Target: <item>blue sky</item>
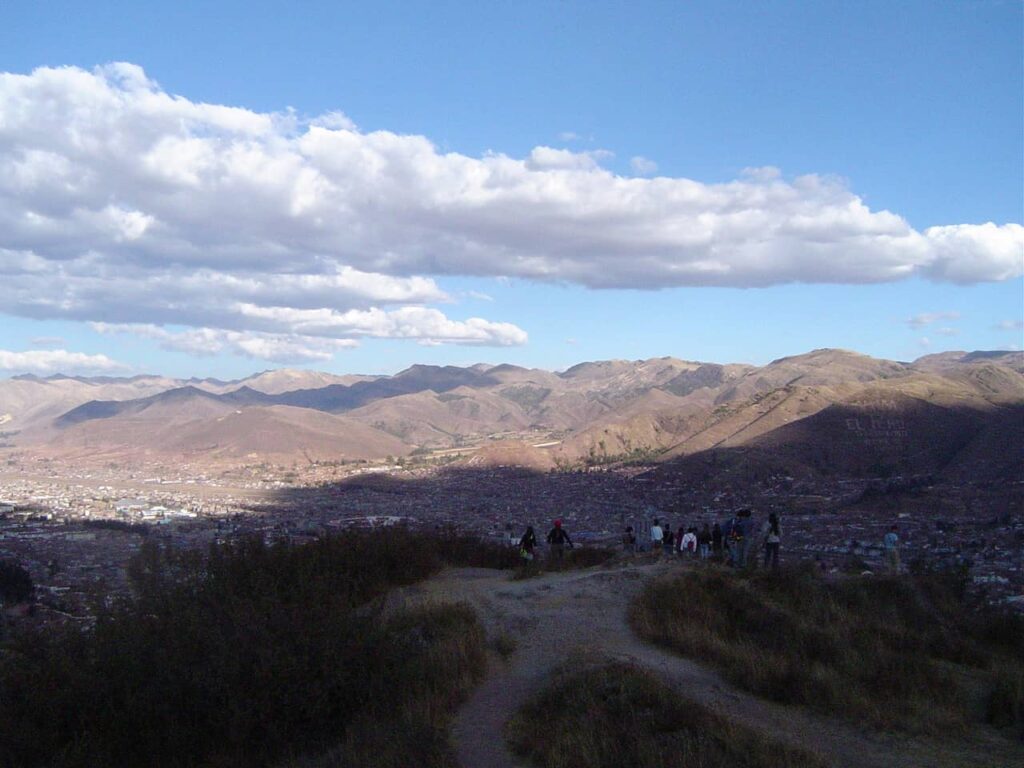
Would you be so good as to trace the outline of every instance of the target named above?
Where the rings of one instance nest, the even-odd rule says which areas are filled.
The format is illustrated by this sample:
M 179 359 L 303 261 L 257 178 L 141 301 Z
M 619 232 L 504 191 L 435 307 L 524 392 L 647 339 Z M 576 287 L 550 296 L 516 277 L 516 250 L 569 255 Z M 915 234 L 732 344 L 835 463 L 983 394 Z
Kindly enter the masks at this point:
M 300 10 L 282 3 L 4 3 L 0 10 L 0 128 L 0 156 L 9 182 L 0 181 L 0 274 L 11 291 L 0 308 L 0 374 L 69 370 L 233 377 L 285 364 L 343 372 L 393 372 L 413 363 L 503 362 L 557 369 L 585 359 L 662 356 L 756 363 L 829 345 L 902 360 L 942 350 L 1021 347 L 1023 331 L 1024 55 L 1021 2 L 649 3 L 305 3 Z

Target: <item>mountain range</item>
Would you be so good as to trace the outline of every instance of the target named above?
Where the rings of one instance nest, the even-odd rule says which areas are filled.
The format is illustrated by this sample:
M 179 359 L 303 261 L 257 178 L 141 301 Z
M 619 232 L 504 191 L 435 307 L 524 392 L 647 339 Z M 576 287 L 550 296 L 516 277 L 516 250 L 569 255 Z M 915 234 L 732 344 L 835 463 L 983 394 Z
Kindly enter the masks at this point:
M 1024 352 L 948 352 L 908 362 L 881 360 L 845 350 L 823 349 L 758 366 L 684 361 L 673 358 L 584 362 L 560 373 L 509 365 L 413 366 L 393 376 L 340 376 L 312 371 L 276 370 L 235 381 L 137 376 L 132 378 L 20 376 L 0 381 L 0 432 L 10 449 L 75 460 L 176 459 L 304 461 L 370 459 L 470 446 L 473 464 L 520 464 L 540 469 L 641 458 L 700 472 L 703 462 L 742 455 L 745 468 L 784 466 L 787 474 L 839 472 L 854 475 L 918 472 L 1019 478 L 1024 461 Z

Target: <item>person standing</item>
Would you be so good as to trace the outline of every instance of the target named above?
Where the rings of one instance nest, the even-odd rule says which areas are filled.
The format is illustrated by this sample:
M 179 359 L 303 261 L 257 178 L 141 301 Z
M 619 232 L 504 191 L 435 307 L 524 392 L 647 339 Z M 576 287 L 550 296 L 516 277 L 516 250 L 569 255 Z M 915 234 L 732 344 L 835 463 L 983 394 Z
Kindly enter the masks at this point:
M 680 529 L 681 539 L 680 549 L 686 556 L 691 557 L 695 554 L 697 546 L 697 536 L 695 532 L 695 528 L 692 527 L 687 530 L 684 535 Z
M 707 522 L 705 522 L 701 530 L 697 535 L 698 552 L 701 560 L 705 560 L 709 558 L 713 537 L 712 532 Z
M 779 553 L 781 542 L 781 529 L 779 519 L 776 513 L 772 511 L 769 515 L 764 531 L 764 545 L 765 549 L 764 560 L 764 568 L 768 568 L 770 563 L 772 568 L 777 570 L 779 566 Z
M 723 528 L 723 543 L 725 560 L 730 567 L 735 567 L 738 556 L 738 538 L 739 534 L 737 530 L 738 522 L 738 517 L 734 512 L 731 517 L 726 522 Z
M 534 552 L 537 542 L 533 526 L 528 526 L 525 532 L 519 541 L 519 546 L 520 556 L 523 560 L 527 564 L 534 560 Z
M 669 556 L 675 554 L 673 547 L 675 546 L 676 539 L 669 523 L 666 523 L 663 530 L 662 547 L 663 554 Z
M 633 526 L 627 526 L 623 535 L 622 542 L 624 552 L 628 554 L 635 554 L 637 541 Z
M 716 521 L 713 526 L 711 533 L 711 542 L 713 557 L 716 562 L 722 562 L 723 532 L 720 524 Z
M 893 524 L 883 540 L 883 545 L 886 562 L 890 575 L 898 575 L 900 570 L 900 554 L 899 550 L 900 544 L 897 525 Z
M 662 548 L 664 535 L 663 529 L 661 527 L 657 518 L 656 517 L 650 530 L 650 536 L 652 552 L 656 554 L 660 553 Z
M 566 544 L 573 549 L 573 544 L 568 534 L 562 527 L 562 521 L 559 519 L 554 521 L 553 527 L 547 536 L 546 540 L 552 549 L 550 551 L 552 559 L 559 561 L 563 559 Z

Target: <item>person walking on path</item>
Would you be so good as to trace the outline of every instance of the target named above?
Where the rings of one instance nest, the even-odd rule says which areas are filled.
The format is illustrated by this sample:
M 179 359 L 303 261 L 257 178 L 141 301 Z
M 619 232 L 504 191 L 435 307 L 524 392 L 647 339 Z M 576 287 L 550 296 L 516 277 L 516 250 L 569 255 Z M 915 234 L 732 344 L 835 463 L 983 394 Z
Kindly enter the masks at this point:
M 778 516 L 775 512 L 771 512 L 764 527 L 764 545 L 765 549 L 764 558 L 764 568 L 768 568 L 770 563 L 772 568 L 777 570 L 779 566 L 779 553 L 781 541 L 781 530 Z
M 562 527 L 562 520 L 554 520 L 554 526 L 548 534 L 546 540 L 550 546 L 551 557 L 560 562 L 563 558 L 565 545 L 568 544 L 569 548 L 573 548 L 573 544 L 568 534 Z
M 891 575 L 898 575 L 900 570 L 900 554 L 899 550 L 900 544 L 897 525 L 893 524 L 883 540 L 883 546 L 886 564 Z
M 537 542 L 533 526 L 528 526 L 525 532 L 519 541 L 519 546 L 520 556 L 525 563 L 529 563 L 534 560 L 534 552 Z

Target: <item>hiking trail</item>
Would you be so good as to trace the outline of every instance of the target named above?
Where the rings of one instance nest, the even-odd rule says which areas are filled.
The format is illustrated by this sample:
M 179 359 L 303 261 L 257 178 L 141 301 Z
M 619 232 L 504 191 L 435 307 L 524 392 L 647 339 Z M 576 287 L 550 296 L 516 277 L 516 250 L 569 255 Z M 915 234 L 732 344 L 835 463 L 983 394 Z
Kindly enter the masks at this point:
M 879 733 L 795 707 L 768 702 L 734 687 L 711 668 L 638 639 L 628 625 L 629 604 L 648 580 L 680 570 L 680 563 L 639 559 L 610 567 L 553 573 L 514 582 L 508 572 L 472 568 L 450 569 L 427 581 L 399 591 L 393 599 L 404 606 L 424 602 L 466 602 L 476 610 L 489 638 L 505 636 L 515 641 L 515 649 L 505 660 L 493 652 L 486 677 L 455 714 L 451 736 L 462 768 L 527 768 L 530 764 L 510 752 L 504 738 L 504 724 L 531 695 L 543 687 L 550 672 L 576 652 L 629 662 L 652 671 L 682 694 L 739 723 L 761 731 L 782 742 L 818 753 L 836 768 L 983 768 L 1024 766 L 1023 750 L 986 728 L 966 740 L 937 742 L 905 734 Z

